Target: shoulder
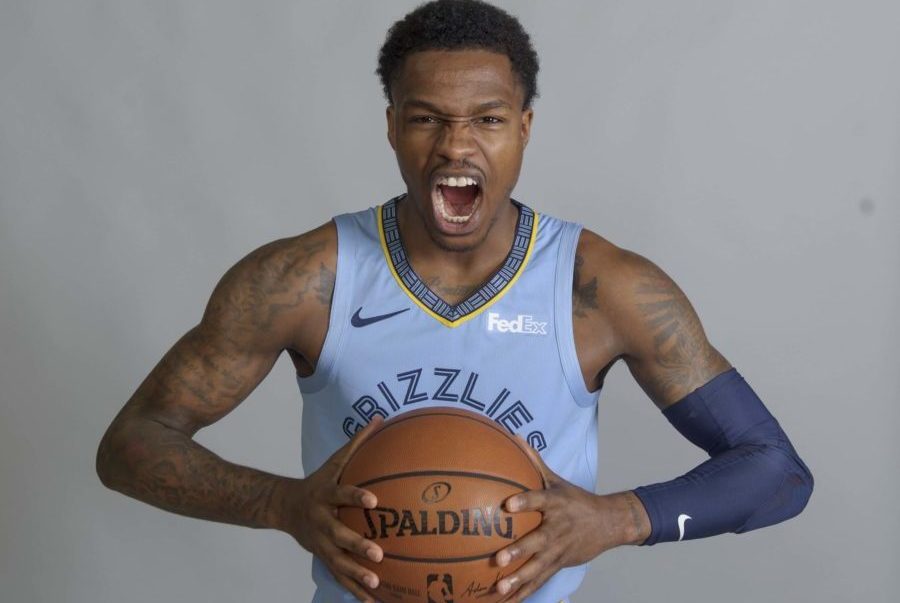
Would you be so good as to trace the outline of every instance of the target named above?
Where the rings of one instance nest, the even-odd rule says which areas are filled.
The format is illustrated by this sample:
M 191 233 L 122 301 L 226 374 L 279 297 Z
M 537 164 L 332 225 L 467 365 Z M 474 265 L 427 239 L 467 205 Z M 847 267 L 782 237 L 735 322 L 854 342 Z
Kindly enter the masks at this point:
M 653 290 L 667 293 L 680 292 L 677 285 L 656 263 L 636 252 L 617 246 L 601 236 L 587 229 L 582 229 L 576 250 L 575 271 L 581 283 L 596 281 L 598 298 L 603 300 L 608 310 L 633 308 L 633 303 L 636 298 Z
M 610 273 L 610 276 L 617 276 L 625 278 L 647 270 L 660 270 L 653 262 L 638 253 L 616 245 L 600 235 L 586 228 L 581 229 L 577 249 L 577 256 L 581 257 L 587 267 L 601 269 Z
M 337 232 L 332 220 L 315 229 L 299 235 L 275 240 L 254 249 L 229 268 L 217 283 L 204 313 L 203 322 L 214 327 L 244 330 L 248 337 L 264 338 L 280 347 L 290 347 L 299 321 L 307 317 L 319 318 L 316 310 L 324 308 L 326 320 L 334 285 L 337 250 Z
M 580 232 L 575 254 L 572 287 L 572 316 L 577 350 L 588 380 L 597 386 L 598 379 L 594 374 L 605 373 L 616 360 L 626 357 L 633 346 L 634 305 L 631 299 L 642 270 L 646 270 L 645 258 L 617 246 L 598 234 L 584 228 Z
M 689 305 L 687 298 L 675 282 L 657 264 L 640 254 L 616 245 L 590 230 L 583 229 L 576 249 L 575 270 L 575 284 L 573 288 L 574 309 L 590 315 L 592 311 L 605 316 L 627 348 L 637 335 L 646 331 L 646 327 L 655 317 L 660 318 L 668 314 L 680 314 L 683 309 L 679 306 Z
M 636 314 L 640 312 L 639 292 L 646 289 L 651 281 L 658 284 L 667 277 L 654 263 L 639 254 L 618 246 L 587 228 L 582 228 L 575 252 L 572 298 L 574 319 L 577 329 L 591 333 L 601 332 L 605 334 L 607 353 L 617 357 L 626 355 L 632 344 Z
M 317 287 L 316 279 L 326 272 L 333 274 L 336 263 L 337 235 L 334 223 L 330 221 L 315 229 L 299 235 L 275 240 L 258 247 L 243 257 L 226 272 L 218 285 L 227 289 L 255 294 L 268 298 L 282 294 L 300 298 Z
M 616 245 L 594 232 L 584 228 L 580 233 L 575 256 L 573 292 L 574 310 L 576 314 L 590 314 L 594 309 L 607 315 L 613 311 L 627 310 L 633 307 L 629 302 L 637 291 L 639 284 L 651 280 L 660 280 L 666 275 L 653 262 L 639 254 Z
M 301 234 L 272 241 L 250 252 L 238 264 L 246 269 L 249 274 L 256 273 L 261 279 L 278 280 L 304 275 L 311 263 L 319 263 L 334 266 L 336 262 L 337 238 L 337 230 L 332 220 L 314 229 Z

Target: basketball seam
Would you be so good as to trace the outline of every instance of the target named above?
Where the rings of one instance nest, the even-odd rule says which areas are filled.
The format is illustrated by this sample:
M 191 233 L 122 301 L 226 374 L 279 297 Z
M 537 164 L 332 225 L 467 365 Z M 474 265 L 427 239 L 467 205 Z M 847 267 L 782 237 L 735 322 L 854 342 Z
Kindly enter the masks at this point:
M 386 553 L 383 554 L 384 558 L 400 561 L 419 563 L 434 563 L 438 562 L 443 563 L 460 563 L 489 558 L 496 554 L 496 552 L 489 553 L 468 557 L 444 558 L 410 557 Z
M 524 492 L 531 489 L 524 485 L 509 479 L 482 473 L 472 472 L 441 470 L 421 470 L 419 471 L 397 473 L 381 476 L 356 484 L 356 487 L 362 488 L 372 484 L 393 479 L 402 479 L 408 477 L 439 476 L 468 477 L 495 481 L 519 488 Z
M 495 421 L 487 419 L 484 421 L 466 415 L 447 412 L 433 412 L 427 414 L 427 416 L 450 416 L 459 418 L 474 422 L 485 427 L 489 427 L 503 435 L 511 441 L 515 442 L 515 438 L 506 431 L 501 428 Z M 399 423 L 413 419 L 417 417 L 426 416 L 426 412 L 412 416 L 408 416 L 400 415 L 393 420 L 390 424 L 386 425 L 373 436 L 399 424 Z
M 390 423 L 383 426 L 375 433 L 370 436 L 368 442 L 371 442 L 377 436 L 383 433 L 388 429 L 393 427 L 403 422 L 423 416 L 447 416 L 460 418 L 477 423 L 482 426 L 490 428 L 504 436 L 518 448 L 519 444 L 516 440 L 516 438 L 503 429 L 492 419 L 485 418 L 483 421 L 471 416 L 449 412 L 425 412 L 411 416 L 406 416 L 416 411 L 412 411 L 393 418 Z M 534 463 L 528 454 L 522 451 L 528 460 L 530 466 L 534 469 L 541 481 L 542 488 L 546 488 L 546 484 L 543 473 L 539 467 Z M 359 451 L 358 447 L 346 461 L 345 466 L 349 464 Z M 338 479 L 340 480 L 343 474 L 343 469 Z

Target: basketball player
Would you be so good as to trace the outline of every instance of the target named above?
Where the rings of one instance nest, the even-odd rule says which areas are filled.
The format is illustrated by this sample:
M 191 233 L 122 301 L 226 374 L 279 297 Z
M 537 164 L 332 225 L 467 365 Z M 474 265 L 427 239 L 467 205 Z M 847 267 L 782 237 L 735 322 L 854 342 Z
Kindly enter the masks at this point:
M 534 558 L 494 586 L 511 601 L 559 602 L 578 589 L 589 560 L 616 546 L 686 540 L 755 529 L 789 519 L 805 508 L 814 479 L 780 427 L 736 369 L 710 344 L 687 297 L 655 263 L 575 224 L 551 217 L 511 198 L 531 130 L 538 61 L 527 34 L 510 14 L 476 0 L 440 0 L 421 6 L 390 28 L 377 68 L 387 97 L 387 134 L 407 190 L 376 207 L 341 216 L 309 232 L 263 245 L 229 269 L 215 288 L 201 320 L 165 354 L 111 424 L 98 449 L 97 470 L 105 485 L 168 511 L 221 522 L 283 530 L 314 554 L 315 602 L 373 600 L 361 585 L 377 586 L 379 577 L 356 562 L 362 555 L 379 562 L 383 550 L 336 521 L 338 506 L 375 507 L 374 494 L 335 482 L 344 460 L 380 421 L 411 409 L 447 405 L 477 411 L 524 438 L 544 467 L 550 488 L 514 496 L 505 502 L 508 511 L 539 510 L 544 517 L 540 528 L 496 554 L 501 567 L 522 556 Z M 606 495 L 595 495 L 597 402 L 606 374 L 619 359 L 679 433 L 711 455 L 707 462 L 670 481 Z M 192 440 L 194 433 L 226 415 L 257 386 L 285 350 L 293 361 L 303 399 L 302 450 L 305 479 L 291 479 L 228 463 Z

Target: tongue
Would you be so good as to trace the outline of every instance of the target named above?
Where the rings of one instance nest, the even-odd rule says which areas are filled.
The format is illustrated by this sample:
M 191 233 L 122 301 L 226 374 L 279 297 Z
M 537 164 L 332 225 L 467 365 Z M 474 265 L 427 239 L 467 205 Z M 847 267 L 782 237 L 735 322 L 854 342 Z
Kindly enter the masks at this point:
M 469 211 L 477 196 L 477 185 L 473 185 L 462 187 L 454 187 L 441 185 L 441 192 L 445 202 L 445 207 L 451 215 L 457 216 L 468 215 Z

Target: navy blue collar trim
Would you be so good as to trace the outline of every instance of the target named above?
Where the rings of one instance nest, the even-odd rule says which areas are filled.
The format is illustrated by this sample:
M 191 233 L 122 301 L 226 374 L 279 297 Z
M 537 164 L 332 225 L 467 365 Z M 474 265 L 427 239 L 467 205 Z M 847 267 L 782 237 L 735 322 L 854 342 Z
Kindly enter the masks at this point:
M 411 266 L 400 237 L 396 208 L 397 201 L 403 198 L 405 194 L 394 198 L 384 204 L 381 209 L 384 238 L 390 260 L 397 275 L 409 293 L 432 312 L 450 322 L 456 322 L 476 312 L 483 306 L 503 292 L 522 268 L 529 251 L 535 222 L 535 215 L 532 209 L 512 199 L 512 203 L 517 206 L 519 213 L 513 244 L 502 266 L 477 290 L 457 305 L 450 305 L 433 292 L 416 273 Z

